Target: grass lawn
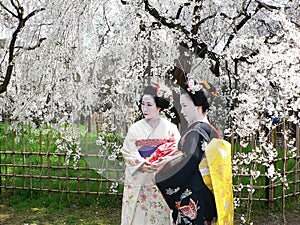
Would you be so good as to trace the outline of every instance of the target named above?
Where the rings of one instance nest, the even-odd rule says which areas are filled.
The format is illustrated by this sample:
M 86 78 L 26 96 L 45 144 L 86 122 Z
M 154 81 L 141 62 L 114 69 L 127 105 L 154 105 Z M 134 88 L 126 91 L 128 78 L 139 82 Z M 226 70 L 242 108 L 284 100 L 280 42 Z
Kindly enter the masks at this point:
M 9 198 L 9 195 L 1 196 L 0 213 L 0 224 L 11 225 L 61 225 L 65 224 L 94 225 L 119 225 L 121 216 L 121 196 L 98 196 L 100 197 L 92 196 L 89 198 L 85 197 L 85 196 L 78 200 L 78 196 L 73 196 L 73 199 L 68 198 L 59 194 L 52 194 L 51 197 L 35 195 L 29 198 L 23 195 L 15 195 Z
M 51 194 L 50 198 L 47 194 L 41 195 L 38 193 L 24 195 L 24 191 L 12 195 L 12 193 L 1 194 L 0 215 L 0 224 L 7 225 L 61 225 L 65 224 L 88 225 L 120 225 L 121 211 L 121 196 L 92 196 L 88 197 L 82 196 L 79 200 L 77 195 L 72 195 L 68 199 L 66 195 L 58 194 Z M 282 211 L 278 208 L 271 210 L 266 207 L 262 204 L 256 204 L 251 214 L 251 220 L 254 225 L 258 224 L 271 225 L 284 225 Z M 289 199 L 289 201 L 285 213 L 287 224 L 292 225 L 300 225 L 300 199 Z M 239 208 L 235 213 L 235 224 L 241 224 L 240 217 L 246 209 Z

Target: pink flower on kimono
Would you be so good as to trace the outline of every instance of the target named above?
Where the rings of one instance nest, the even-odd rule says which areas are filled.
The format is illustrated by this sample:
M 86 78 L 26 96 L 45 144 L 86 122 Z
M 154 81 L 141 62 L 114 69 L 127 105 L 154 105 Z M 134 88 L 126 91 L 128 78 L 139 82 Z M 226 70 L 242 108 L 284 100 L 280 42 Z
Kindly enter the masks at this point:
M 144 202 L 146 200 L 147 196 L 145 194 L 141 194 L 141 198 Z
M 155 194 L 154 192 L 153 197 L 155 200 L 158 196 L 158 194 L 156 193 Z
M 156 221 L 156 219 L 155 215 L 151 215 L 150 220 L 152 221 Z
M 132 187 L 132 186 L 128 184 L 127 187 L 129 189 L 133 188 Z
M 139 164 L 140 162 L 137 158 L 135 161 L 136 164 Z
M 142 205 L 141 208 L 143 211 L 146 210 L 146 206 L 144 205 Z

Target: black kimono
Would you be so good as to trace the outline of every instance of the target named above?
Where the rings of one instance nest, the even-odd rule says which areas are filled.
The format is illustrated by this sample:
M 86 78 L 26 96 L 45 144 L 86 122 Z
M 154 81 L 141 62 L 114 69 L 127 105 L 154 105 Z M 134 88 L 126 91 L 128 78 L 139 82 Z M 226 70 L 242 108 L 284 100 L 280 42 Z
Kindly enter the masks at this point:
M 168 164 L 156 175 L 156 184 L 164 197 L 168 205 L 173 211 L 172 215 L 173 221 L 176 225 L 181 225 L 188 224 L 197 225 L 210 224 L 213 219 L 217 217 L 216 205 L 213 193 L 209 189 L 204 183 L 199 168 L 199 164 L 203 156 L 206 145 L 212 137 L 219 137 L 219 135 L 215 129 L 209 124 L 202 122 L 196 122 L 188 127 L 186 131 L 183 135 L 178 145 L 179 150 L 183 151 L 183 159 L 178 163 L 176 165 Z

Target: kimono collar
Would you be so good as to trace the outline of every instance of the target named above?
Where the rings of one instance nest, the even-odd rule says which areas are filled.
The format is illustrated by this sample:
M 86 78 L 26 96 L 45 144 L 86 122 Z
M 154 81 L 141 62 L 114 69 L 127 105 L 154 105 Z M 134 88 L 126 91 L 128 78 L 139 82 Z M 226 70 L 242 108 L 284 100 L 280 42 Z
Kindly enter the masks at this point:
M 148 118 L 144 120 L 154 129 L 159 125 L 160 121 L 160 116 L 158 115 L 156 116 L 155 116 L 149 119 Z

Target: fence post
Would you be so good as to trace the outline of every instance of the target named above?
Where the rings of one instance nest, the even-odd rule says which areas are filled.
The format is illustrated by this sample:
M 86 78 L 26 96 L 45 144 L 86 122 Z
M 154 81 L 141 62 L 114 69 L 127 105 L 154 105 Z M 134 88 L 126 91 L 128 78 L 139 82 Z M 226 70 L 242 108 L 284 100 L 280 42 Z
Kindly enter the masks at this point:
M 12 145 L 11 149 L 12 157 L 12 173 L 13 189 L 13 194 L 15 194 L 16 190 L 16 175 L 15 168 L 16 170 L 15 163 L 15 128 L 12 128 L 11 133 L 11 137 Z
M 266 187 L 267 185 L 266 192 L 266 196 L 268 200 L 268 204 L 269 208 L 273 208 L 274 206 L 274 199 L 275 193 L 274 182 L 270 179 L 267 176 L 266 179 Z M 274 147 L 276 147 L 276 129 L 273 129 L 271 132 L 271 142 Z
M 300 128 L 298 124 L 296 126 L 296 150 L 295 165 L 294 174 L 295 172 L 294 183 L 294 197 L 296 197 L 299 191 L 299 184 L 298 186 L 299 178 L 299 163 L 300 147 Z
M 287 159 L 288 145 L 288 141 L 289 141 L 286 136 L 288 133 L 289 128 L 288 123 L 286 120 L 284 123 L 283 131 L 284 129 L 283 144 L 283 162 L 282 175 L 285 177 L 287 173 Z M 284 182 L 288 182 L 283 179 L 282 182 L 282 209 L 283 223 L 286 224 L 287 224 L 285 215 L 286 197 L 286 193 L 285 186 Z
M 1 167 L 2 161 L 2 156 L 1 151 L 2 153 L 1 145 L 0 147 L 0 196 L 2 193 L 2 165 Z M 2 134 L 4 139 L 6 138 L 6 134 L 5 136 L 4 133 Z M 3 145 L 3 149 L 4 151 L 4 147 Z M 1 124 L 1 119 L 0 122 Z

